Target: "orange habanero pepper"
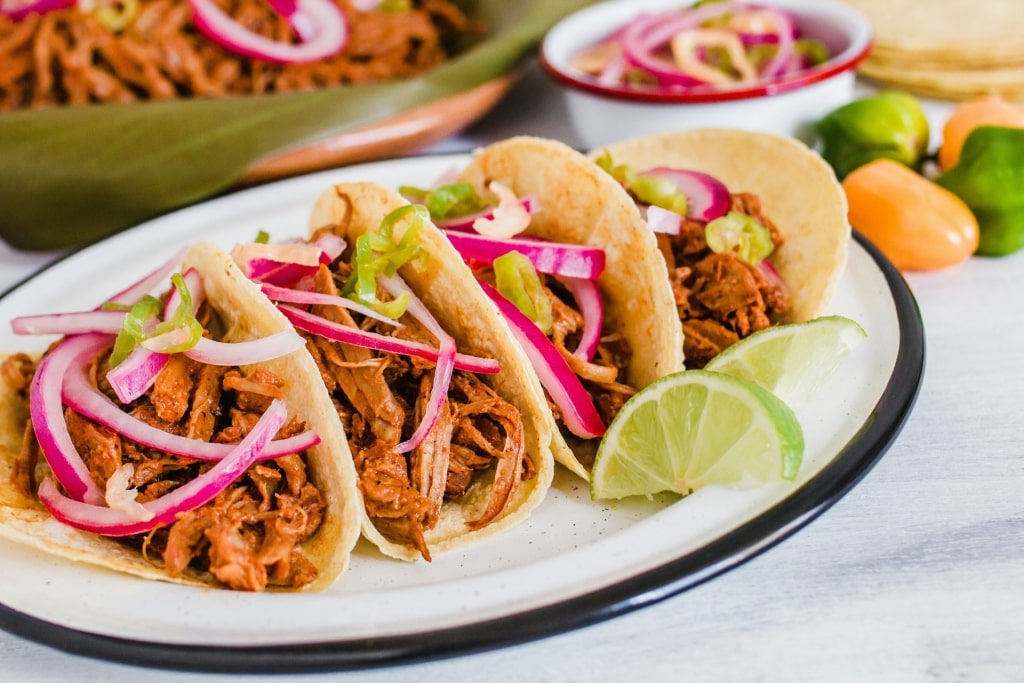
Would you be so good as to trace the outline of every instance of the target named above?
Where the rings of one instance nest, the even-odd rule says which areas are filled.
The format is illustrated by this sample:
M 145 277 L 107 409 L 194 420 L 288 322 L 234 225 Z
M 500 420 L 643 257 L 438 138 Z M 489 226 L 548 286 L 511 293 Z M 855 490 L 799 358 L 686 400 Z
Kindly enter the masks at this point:
M 853 171 L 842 182 L 849 205 L 850 224 L 871 241 L 899 268 L 905 270 L 927 270 L 947 267 L 963 262 L 977 249 L 979 237 L 979 227 L 976 219 L 966 204 L 955 195 L 901 164 L 888 159 L 878 159 Z

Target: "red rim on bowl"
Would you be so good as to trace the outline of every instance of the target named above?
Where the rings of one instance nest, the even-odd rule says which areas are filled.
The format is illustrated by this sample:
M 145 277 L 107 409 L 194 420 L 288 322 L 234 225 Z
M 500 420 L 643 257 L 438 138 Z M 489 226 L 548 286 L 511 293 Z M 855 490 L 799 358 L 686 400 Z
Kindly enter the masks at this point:
M 765 4 L 806 15 L 826 12 L 843 26 L 845 43 L 840 51 L 823 65 L 802 71 L 789 77 L 739 88 L 696 87 L 683 91 L 675 91 L 603 85 L 591 77 L 568 68 L 567 62 L 574 50 L 563 59 L 552 56 L 554 43 L 575 32 L 590 32 L 591 27 L 604 24 L 604 19 L 612 15 L 620 20 L 601 27 L 608 30 L 595 30 L 579 48 L 595 43 L 644 11 L 686 7 L 690 4 L 684 0 L 655 0 L 651 2 L 637 2 L 633 0 L 618 0 L 597 4 L 568 16 L 552 28 L 543 41 L 538 56 L 542 68 L 552 77 L 567 87 L 609 99 L 668 104 L 709 103 L 748 99 L 788 92 L 821 82 L 853 69 L 867 57 L 874 42 L 868 20 L 852 8 L 823 0 L 800 2 L 792 0 L 770 0 Z M 807 16 L 798 19 L 798 25 L 806 27 Z M 808 37 L 817 37 L 812 30 L 807 32 Z

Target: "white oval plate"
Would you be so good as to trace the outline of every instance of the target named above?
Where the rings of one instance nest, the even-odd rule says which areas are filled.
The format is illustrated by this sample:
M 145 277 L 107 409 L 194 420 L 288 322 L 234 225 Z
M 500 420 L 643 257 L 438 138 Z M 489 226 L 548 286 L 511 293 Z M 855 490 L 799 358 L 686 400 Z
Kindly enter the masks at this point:
M 794 532 L 830 506 L 864 475 L 895 439 L 915 400 L 924 364 L 924 335 L 917 307 L 900 274 L 871 247 L 859 239 L 852 244 L 848 266 L 830 312 L 856 319 L 868 334 L 812 405 L 797 414 L 805 430 L 806 456 L 797 482 L 740 490 L 712 486 L 676 502 L 668 496 L 609 504 L 590 501 L 587 486 L 560 468 L 547 499 L 527 522 L 500 536 L 427 563 L 409 564 L 380 557 L 365 541 L 358 544 L 349 569 L 328 592 L 316 594 L 248 594 L 147 581 L 56 558 L 0 540 L 5 578 L 0 584 L 0 627 L 54 646 L 127 663 L 207 670 L 274 671 L 350 668 L 443 656 L 505 645 L 574 628 L 640 607 L 691 587 L 746 560 Z M 266 230 L 275 239 L 305 234 L 307 213 L 318 195 L 334 181 L 373 180 L 396 188 L 399 184 L 427 185 L 466 157 L 438 156 L 379 162 L 292 179 L 241 192 L 170 214 L 77 252 L 8 292 L 0 301 L 0 321 L 24 314 L 90 308 L 166 259 L 184 244 L 211 239 L 226 248 Z M 17 336 L 0 329 L 0 353 L 44 349 L 48 341 Z

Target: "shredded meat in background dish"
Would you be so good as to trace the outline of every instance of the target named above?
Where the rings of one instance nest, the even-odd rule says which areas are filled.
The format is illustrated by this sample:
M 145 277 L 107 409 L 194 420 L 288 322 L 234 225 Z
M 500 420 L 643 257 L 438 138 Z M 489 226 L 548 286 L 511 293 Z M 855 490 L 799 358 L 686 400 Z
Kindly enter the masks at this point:
M 658 235 L 659 246 L 667 262 L 677 310 L 684 330 L 684 351 L 687 367 L 701 368 L 720 352 L 739 340 L 771 325 L 773 318 L 789 308 L 785 293 L 778 285 L 771 282 L 754 266 L 732 253 L 714 253 L 708 248 L 704 234 L 704 224 L 685 220 L 678 236 Z M 742 193 L 732 195 L 731 210 L 751 215 L 769 230 L 776 249 L 783 243 L 778 230 L 762 213 L 757 195 Z
M 162 565 L 171 577 L 179 576 L 188 568 L 209 572 L 217 581 L 235 590 L 261 591 L 270 586 L 297 588 L 316 580 L 317 569 L 298 546 L 315 533 L 323 521 L 326 505 L 322 493 L 307 477 L 304 456 L 295 454 L 256 464 L 208 504 L 182 514 L 173 524 L 122 541 L 140 548 L 154 564 Z M 257 421 L 270 396 L 278 395 L 284 380 L 260 367 L 245 376 L 239 369 L 204 366 L 178 354 L 164 367 L 150 391 L 129 406 L 133 416 L 168 432 L 223 443 L 238 443 Z M 163 453 L 135 443 L 67 408 L 66 415 L 70 437 L 100 489 L 124 462 L 134 465 L 130 486 L 137 489 L 137 501 L 144 503 L 166 495 L 210 468 L 212 464 Z M 110 351 L 98 356 L 89 372 L 95 384 L 113 400 L 117 400 L 109 386 L 94 379 L 105 375 Z M 303 423 L 293 419 L 277 433 L 277 439 L 293 436 L 306 429 Z
M 137 14 L 123 31 L 113 32 L 77 6 L 40 14 L 33 13 L 16 22 L 0 14 L 0 111 L 40 107 L 196 97 L 209 97 L 311 90 L 335 85 L 354 84 L 410 77 L 438 65 L 449 57 L 459 35 L 481 30 L 448 0 L 413 0 L 410 10 L 360 12 L 353 9 L 351 0 L 337 1 L 348 21 L 349 39 L 341 53 L 322 61 L 308 64 L 278 64 L 247 58 L 226 49 L 199 33 L 193 24 L 188 0 L 141 0 Z M 246 28 L 282 43 L 293 39 L 289 24 L 263 0 L 216 0 L 223 10 Z M 119 0 L 96 0 L 96 6 L 117 5 Z
M 432 558 L 423 534 L 437 524 L 444 501 L 463 498 L 483 471 L 493 471 L 493 486 L 482 516 L 469 522 L 470 529 L 487 525 L 503 512 L 522 479 L 534 476 L 535 470 L 526 449 L 522 418 L 517 410 L 471 373 L 455 369 L 441 414 L 427 438 L 408 455 L 397 453 L 394 447 L 412 434 L 420 420 L 432 386 L 435 364 L 431 361 L 368 350 L 361 347 L 335 343 L 306 334 L 307 345 L 330 392 L 349 439 L 368 516 L 379 531 L 391 541 L 413 547 L 428 561 Z M 401 329 L 334 306 L 313 306 L 313 312 L 337 323 L 434 345 L 438 342 L 410 315 L 403 316 Z M 349 272 L 349 265 L 337 262 L 334 274 L 322 265 L 315 279 L 315 291 L 335 295 Z

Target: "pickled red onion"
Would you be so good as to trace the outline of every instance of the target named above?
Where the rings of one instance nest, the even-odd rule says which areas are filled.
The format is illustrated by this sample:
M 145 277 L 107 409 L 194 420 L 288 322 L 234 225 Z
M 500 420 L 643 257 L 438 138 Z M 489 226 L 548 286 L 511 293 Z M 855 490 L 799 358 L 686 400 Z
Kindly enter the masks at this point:
M 125 404 L 130 403 L 144 394 L 154 383 L 157 376 L 167 363 L 169 358 L 167 354 L 153 352 L 141 346 L 137 346 L 124 361 L 108 371 L 106 378 L 120 401 Z
M 107 379 L 119 400 L 126 404 L 130 403 L 144 394 L 154 383 L 157 376 L 167 363 L 168 356 L 141 345 L 134 348 L 128 357 L 107 373 Z M 201 276 L 195 268 L 189 268 L 186 273 L 182 276 L 191 299 L 193 315 L 198 311 L 205 293 Z M 166 321 L 176 314 L 182 303 L 182 296 L 177 287 L 173 287 L 165 303 L 164 315 Z M 146 293 L 140 292 L 139 299 Z M 156 285 L 154 281 L 149 289 Z
M 584 319 L 584 330 L 577 347 L 573 355 L 589 362 L 593 359 L 601 338 L 604 318 L 603 302 L 599 288 L 595 281 L 578 278 L 560 277 L 559 281 L 569 290 L 576 302 Z
M 107 310 L 103 311 L 88 311 L 20 316 L 12 319 L 10 323 L 13 333 L 21 335 L 39 335 L 54 334 L 69 335 L 93 333 L 110 334 L 116 335 L 123 325 L 126 312 L 122 310 Z
M 195 25 L 199 31 L 228 49 L 242 55 L 277 63 L 304 63 L 317 61 L 341 52 L 347 41 L 347 23 L 339 7 L 331 0 L 295 0 L 294 10 L 284 16 L 302 42 L 295 44 L 275 41 L 251 31 L 236 21 L 222 10 L 211 0 L 190 0 Z M 285 9 L 286 5 L 278 1 L 274 7 Z
M 286 305 L 278 305 L 278 309 L 286 316 L 297 329 L 335 341 L 380 351 L 416 357 L 437 362 L 439 355 L 439 350 L 428 345 L 366 331 L 330 321 L 298 308 Z M 455 368 L 479 374 L 494 374 L 500 371 L 500 366 L 497 360 L 456 353 L 454 361 Z
M 76 4 L 77 0 L 37 0 L 24 4 L 20 4 L 6 0 L 0 0 L 0 13 L 9 17 L 14 21 L 19 21 L 23 19 L 28 15 L 34 12 L 41 15 L 56 10 L 62 9 Z
M 509 324 L 514 335 L 524 350 L 542 384 L 555 404 L 559 407 L 566 429 L 582 438 L 597 438 L 603 435 L 606 429 L 589 395 L 579 379 L 551 341 L 540 330 L 535 323 L 526 316 L 493 287 L 484 282 L 480 282 L 481 288 L 494 302 Z
M 261 289 L 266 296 L 273 301 L 280 302 L 316 305 L 328 305 L 339 306 L 396 327 L 403 327 L 399 321 L 383 315 L 368 307 L 345 297 L 287 288 L 263 282 Z
M 147 521 L 142 521 L 128 513 L 99 505 L 104 500 L 82 502 L 62 495 L 49 477 L 39 485 L 38 495 L 40 500 L 57 520 L 84 531 L 110 536 L 123 536 L 147 532 L 161 525 L 173 523 L 179 513 L 196 508 L 210 501 L 246 471 L 252 465 L 287 419 L 287 412 L 283 402 L 274 400 L 249 433 L 230 453 L 206 472 L 164 496 L 142 505 L 154 516 Z
M 446 236 L 463 258 L 481 261 L 488 263 L 510 251 L 518 251 L 529 259 L 537 271 L 548 274 L 589 279 L 597 279 L 605 268 L 605 254 L 602 248 L 556 243 L 533 239 L 499 238 L 460 232 L 445 231 Z
M 682 215 L 655 205 L 651 205 L 646 208 L 645 215 L 648 228 L 653 232 L 674 235 L 679 235 L 681 231 L 682 221 Z
M 65 404 L 79 414 L 105 426 L 137 444 L 169 454 L 182 456 L 197 460 L 212 461 L 220 460 L 229 454 L 234 447 L 233 445 L 200 441 L 164 431 L 148 424 L 123 411 L 111 400 L 91 384 L 86 373 L 87 364 L 79 362 L 68 369 L 63 379 L 61 394 Z M 321 440 L 315 432 L 307 431 L 291 437 L 272 441 L 260 455 L 257 460 L 272 459 L 306 450 L 318 444 Z
M 768 80 L 785 76 L 792 62 L 796 30 L 793 21 L 785 12 L 744 3 L 727 1 L 711 3 L 683 11 L 672 10 L 638 17 L 624 27 L 618 34 L 622 49 L 622 59 L 629 64 L 650 74 L 663 86 L 676 87 L 706 86 L 713 83 L 700 73 L 685 70 L 658 55 L 672 39 L 683 32 L 701 28 L 706 21 L 727 14 L 748 11 L 753 11 L 770 19 L 776 33 L 759 33 L 755 39 L 747 38 L 746 43 L 774 43 L 777 47 L 776 54 L 758 70 L 758 80 Z M 743 42 L 743 31 L 739 30 L 734 33 Z
M 61 395 L 63 378 L 70 366 L 82 356 L 94 355 L 113 343 L 113 337 L 109 335 L 81 335 L 65 339 L 40 361 L 30 387 L 30 417 L 37 442 L 55 478 L 73 499 L 92 504 L 101 503 L 104 499 L 103 492 L 99 490 L 81 456 L 73 444 L 65 421 Z
M 439 341 L 438 356 L 430 393 L 419 424 L 409 439 L 398 444 L 395 448 L 396 453 L 410 452 L 420 445 L 434 427 L 447 397 L 454 366 L 456 351 L 456 343 L 412 290 L 398 275 L 389 277 L 377 276 L 378 284 L 396 298 L 403 296 L 409 296 L 407 312 L 423 325 Z
M 658 176 L 672 181 L 687 198 L 687 217 L 696 221 L 708 222 L 727 214 L 731 204 L 731 195 L 726 185 L 716 178 L 706 173 L 684 169 L 664 167 L 657 167 L 641 172 L 646 176 Z
M 186 356 L 203 364 L 223 366 L 238 366 L 255 364 L 278 358 L 304 347 L 305 343 L 301 336 L 292 330 L 286 330 L 268 336 L 242 342 L 219 342 L 203 336 L 193 348 L 183 352 Z

